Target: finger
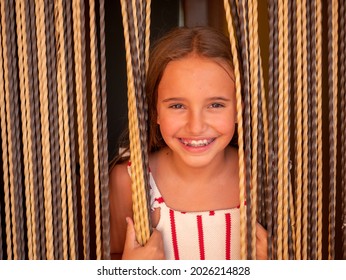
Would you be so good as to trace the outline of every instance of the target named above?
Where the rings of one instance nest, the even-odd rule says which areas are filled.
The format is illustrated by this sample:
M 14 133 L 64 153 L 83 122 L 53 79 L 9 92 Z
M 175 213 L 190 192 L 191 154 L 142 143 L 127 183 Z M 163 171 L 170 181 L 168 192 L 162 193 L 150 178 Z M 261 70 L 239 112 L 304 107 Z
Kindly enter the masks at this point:
M 136 239 L 136 235 L 133 220 L 129 217 L 126 218 L 127 226 L 126 237 L 125 242 L 125 246 L 131 248 L 135 248 L 139 246 L 139 245 Z
M 267 232 L 263 227 L 261 224 L 257 223 L 256 226 L 257 237 L 260 238 L 266 238 L 267 234 Z
M 164 250 L 163 241 L 161 232 L 153 228 L 153 231 L 145 247 L 149 247 L 154 253 L 155 259 L 165 259 L 165 255 Z
M 162 236 L 160 232 L 161 231 L 156 230 L 154 227 L 151 235 L 151 236 L 148 241 L 149 244 L 155 243 L 161 245 L 161 246 L 163 245 Z

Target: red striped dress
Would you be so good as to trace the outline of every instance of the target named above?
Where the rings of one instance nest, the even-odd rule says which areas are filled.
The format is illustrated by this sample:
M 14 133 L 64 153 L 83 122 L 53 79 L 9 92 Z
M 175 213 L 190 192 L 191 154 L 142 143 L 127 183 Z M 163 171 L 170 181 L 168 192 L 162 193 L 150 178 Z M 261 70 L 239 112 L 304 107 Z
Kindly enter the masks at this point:
M 179 260 L 221 260 L 240 259 L 240 221 L 239 208 L 235 208 L 222 210 L 195 212 L 182 212 L 169 208 L 165 203 L 164 199 L 161 195 L 157 186 L 151 173 L 150 174 L 151 198 L 151 209 L 160 208 L 160 218 L 156 228 L 162 233 L 165 253 L 167 259 Z

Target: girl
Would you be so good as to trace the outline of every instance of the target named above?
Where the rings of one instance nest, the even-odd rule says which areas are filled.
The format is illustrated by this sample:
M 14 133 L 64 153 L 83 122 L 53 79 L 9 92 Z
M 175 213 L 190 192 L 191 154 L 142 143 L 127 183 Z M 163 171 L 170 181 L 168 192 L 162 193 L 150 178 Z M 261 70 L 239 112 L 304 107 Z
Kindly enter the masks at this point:
M 111 252 L 114 258 L 131 259 L 239 259 L 240 255 L 239 205 L 244 202 L 239 202 L 238 169 L 238 159 L 237 148 L 234 144 L 236 125 L 236 103 L 234 77 L 231 52 L 228 38 L 217 31 L 207 27 L 178 28 L 168 34 L 156 43 L 150 56 L 146 91 L 149 110 L 149 155 L 152 219 L 154 230 L 147 244 L 142 247 L 137 243 L 133 226 L 132 213 L 130 166 L 128 160 L 118 163 L 111 169 L 110 177 Z M 266 259 L 266 231 L 258 224 L 257 233 L 257 258 Z

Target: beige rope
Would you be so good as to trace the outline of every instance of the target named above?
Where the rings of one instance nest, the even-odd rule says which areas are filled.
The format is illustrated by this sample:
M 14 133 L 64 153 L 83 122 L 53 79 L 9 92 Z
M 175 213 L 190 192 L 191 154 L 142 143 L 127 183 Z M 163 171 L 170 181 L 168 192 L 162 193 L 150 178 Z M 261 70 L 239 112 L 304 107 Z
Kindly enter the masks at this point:
M 132 182 L 131 186 L 132 190 L 133 208 L 133 215 L 135 226 L 136 236 L 140 244 L 145 244 L 149 238 L 150 234 L 149 229 L 149 223 L 146 210 L 147 206 L 145 193 L 144 180 L 143 181 L 144 176 L 141 161 L 142 163 L 139 132 L 138 127 L 137 111 L 135 101 L 135 97 L 134 80 L 132 72 L 130 49 L 130 43 L 127 24 L 128 20 L 126 10 L 126 0 L 121 0 L 121 4 L 123 20 L 125 41 L 127 68 L 128 99 L 129 117 L 129 125 L 131 168 L 131 174 Z
M 241 82 L 240 75 L 238 54 L 237 49 L 237 45 L 235 37 L 235 31 L 233 28 L 230 6 L 228 0 L 224 0 L 224 6 L 226 14 L 226 18 L 228 27 L 228 31 L 230 35 L 230 41 L 233 57 L 233 61 L 235 76 L 236 95 L 237 103 L 237 111 L 238 133 L 238 143 L 239 147 L 238 151 L 239 155 L 239 178 L 240 200 L 240 229 L 241 259 L 246 259 L 246 215 L 245 206 L 243 202 L 245 201 L 245 180 L 244 149 L 243 130 L 242 107 Z
M 289 160 L 290 156 L 289 151 L 289 128 L 289 93 L 289 69 L 288 65 L 289 61 L 288 52 L 288 45 L 289 39 L 288 28 L 288 0 L 285 0 L 283 10 L 283 50 L 284 54 L 283 59 L 284 66 L 283 79 L 283 92 L 284 96 L 283 105 L 284 110 L 283 111 L 284 116 L 283 119 L 284 123 L 283 128 L 284 126 L 283 134 L 284 132 L 283 149 L 283 210 L 283 221 L 282 219 L 283 227 L 283 257 L 286 261 L 289 259 L 288 250 L 288 231 L 289 215 L 288 211 L 289 207 L 289 184 L 288 180 L 289 176 Z
M 4 3 L 0 0 L 0 14 L 1 22 L 0 29 L 1 27 L 0 46 L 0 71 L 1 76 L 0 79 L 0 90 L 5 93 L 0 95 L 2 99 L 0 103 L 1 115 L 2 141 L 2 152 L 4 173 L 3 178 L 4 182 L 5 212 L 6 236 L 7 253 L 7 257 L 9 260 L 13 259 L 12 242 L 11 219 L 11 211 L 10 192 L 11 178 L 9 152 L 10 147 L 7 144 L 7 139 L 10 134 L 7 130 L 10 130 L 9 123 L 7 119 L 8 105 L 8 98 L 7 96 L 9 88 L 8 81 L 7 52 L 6 40 L 7 36 L 6 33 L 5 10 Z
M 279 139 L 278 144 L 278 195 L 278 224 L 277 237 L 278 235 L 277 255 L 279 260 L 283 259 L 283 230 L 282 226 L 283 218 L 283 204 L 284 172 L 284 141 L 283 137 L 284 133 L 284 117 L 283 113 L 284 107 L 284 84 L 283 86 L 284 78 L 283 76 L 284 72 L 284 62 L 283 58 L 284 52 L 283 47 L 284 49 L 283 43 L 286 38 L 284 38 L 283 30 L 284 28 L 284 5 L 282 1 L 278 1 L 278 23 L 279 43 L 278 47 L 279 53 L 278 52 L 279 64 L 279 89 L 278 118 L 279 116 L 278 127 L 279 127 L 278 134 Z
M 302 205 L 302 147 L 302 95 L 303 97 L 302 88 L 302 27 L 302 2 L 298 0 L 296 4 L 297 24 L 297 59 L 296 96 L 295 100 L 296 102 L 295 110 L 296 118 L 295 128 L 296 133 L 295 138 L 296 142 L 295 146 L 296 162 L 296 174 L 295 178 L 296 184 L 295 223 L 296 234 L 295 253 L 296 251 L 295 258 L 299 261 L 301 258 L 301 220 L 302 213 L 301 209 Z
M 307 31 L 306 29 L 307 23 L 306 0 L 302 0 L 302 53 L 303 57 L 302 62 L 303 67 L 302 70 L 302 77 L 303 89 L 302 91 L 303 97 L 303 146 L 302 145 L 303 154 L 302 158 L 303 162 L 303 176 L 302 183 L 303 187 L 302 192 L 302 197 L 303 201 L 302 206 L 302 211 L 303 215 L 302 222 L 303 226 L 302 235 L 302 259 L 305 260 L 307 259 L 308 229 L 308 110 L 307 106 L 308 102 L 307 77 Z
M 89 5 L 90 27 L 90 44 L 91 54 L 90 52 L 91 60 L 91 82 L 92 104 L 92 120 L 93 142 L 94 164 L 94 173 L 95 195 L 95 222 L 96 244 L 96 255 L 97 259 L 101 259 L 102 255 L 101 236 L 101 224 L 100 201 L 100 181 L 99 158 L 98 135 L 97 106 L 97 78 L 96 74 L 97 60 L 96 31 L 95 20 L 95 5 L 94 1 L 90 1 Z

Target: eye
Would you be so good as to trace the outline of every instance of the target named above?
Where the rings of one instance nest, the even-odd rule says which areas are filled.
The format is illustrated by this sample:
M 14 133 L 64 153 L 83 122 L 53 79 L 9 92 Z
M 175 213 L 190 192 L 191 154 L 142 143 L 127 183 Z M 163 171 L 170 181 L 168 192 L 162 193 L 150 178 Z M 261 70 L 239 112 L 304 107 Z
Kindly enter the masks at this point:
M 172 104 L 174 105 L 170 105 L 169 108 L 176 109 L 183 109 L 184 108 L 183 104 Z
M 208 107 L 213 108 L 221 108 L 225 107 L 224 104 L 218 103 L 213 103 Z

